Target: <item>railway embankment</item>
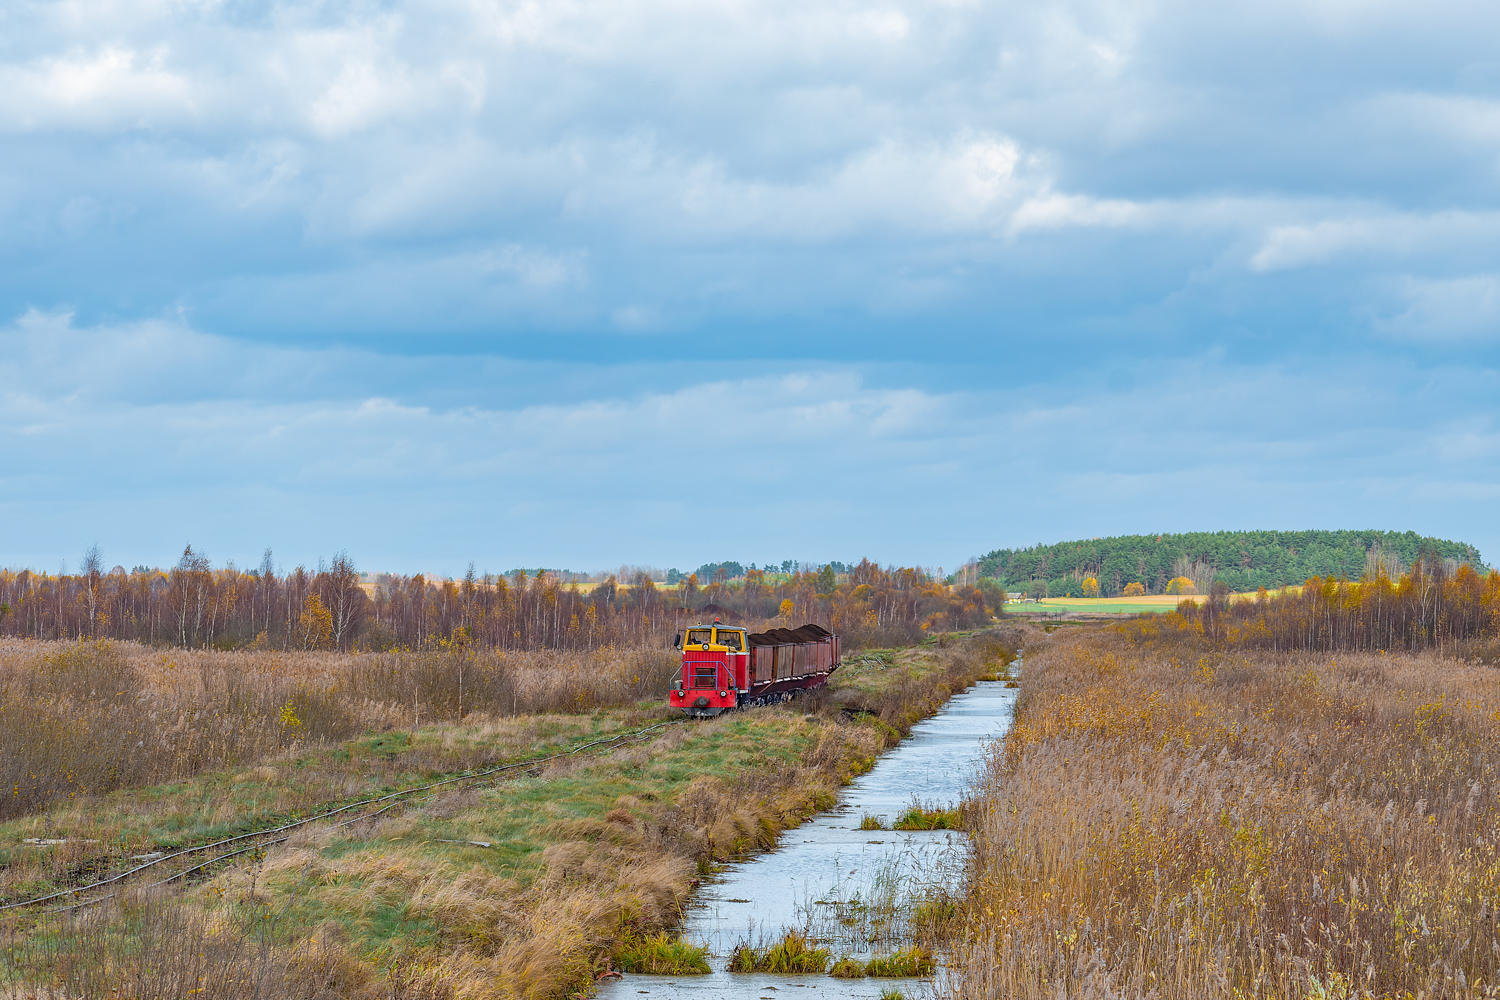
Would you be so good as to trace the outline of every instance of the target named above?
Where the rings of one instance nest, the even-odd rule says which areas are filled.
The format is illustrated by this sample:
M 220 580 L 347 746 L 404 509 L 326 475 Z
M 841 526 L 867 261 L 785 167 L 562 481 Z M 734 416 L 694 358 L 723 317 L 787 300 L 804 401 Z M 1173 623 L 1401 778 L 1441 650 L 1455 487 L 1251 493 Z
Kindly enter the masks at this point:
M 249 767 L 207 772 L 177 783 L 76 800 L 0 825 L 0 915 L 7 946 L 0 964 L 4 984 L 42 996 L 349 997 L 560 997 L 586 992 L 593 981 L 629 956 L 693 957 L 669 936 L 695 883 L 721 862 L 772 847 L 782 832 L 836 801 L 838 790 L 949 698 L 979 678 L 1003 673 L 1016 637 L 992 632 L 938 639 L 915 648 L 851 653 L 829 688 L 786 706 L 736 713 L 708 722 L 685 722 L 652 703 L 571 715 L 557 713 L 390 730 L 335 744 L 294 748 Z

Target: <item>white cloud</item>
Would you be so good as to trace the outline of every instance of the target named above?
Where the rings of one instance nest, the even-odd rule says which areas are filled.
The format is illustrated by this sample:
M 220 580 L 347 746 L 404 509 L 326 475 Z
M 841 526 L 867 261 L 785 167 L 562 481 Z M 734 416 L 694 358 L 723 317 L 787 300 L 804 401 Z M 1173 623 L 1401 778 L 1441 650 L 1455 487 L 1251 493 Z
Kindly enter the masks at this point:
M 1405 277 L 1398 282 L 1396 291 L 1404 307 L 1397 315 L 1376 321 L 1377 328 L 1396 336 L 1422 341 L 1450 342 L 1469 340 L 1500 342 L 1500 274 L 1481 274 L 1455 278 L 1437 279 Z
M 1142 221 L 1145 215 L 1144 206 L 1124 200 L 1099 200 L 1077 195 L 1063 195 L 1047 191 L 1026 199 L 1016 210 L 1009 225 L 1010 233 L 1017 234 L 1029 229 L 1051 229 L 1079 226 L 1119 227 Z
M 124 46 L 108 45 L 89 51 L 73 51 L 20 64 L 0 64 L 0 129 L 25 131 L 58 128 L 100 129 L 159 128 L 184 121 L 197 110 L 192 79 L 168 67 L 169 51 L 164 45 L 144 51 Z
M 734 365 L 689 364 L 675 383 L 646 388 L 624 369 L 607 386 L 539 402 L 506 400 L 535 370 L 471 396 L 434 404 L 413 372 L 429 361 L 487 384 L 483 357 L 419 359 L 330 350 L 249 351 L 176 322 L 78 328 L 65 316 L 32 313 L 0 332 L 0 508 L 15 553 L 77 548 L 96 538 L 127 562 L 165 559 L 188 539 L 219 557 L 253 558 L 269 543 L 285 558 L 306 559 L 346 546 L 371 568 L 564 563 L 579 569 L 625 559 L 860 557 L 937 563 L 1010 542 L 1160 528 L 1164 508 L 1177 527 L 1309 523 L 1376 523 L 1497 543 L 1483 531 L 1455 529 L 1487 504 L 1495 463 L 1494 421 L 1471 404 L 1486 392 L 1482 375 L 1457 370 L 1433 373 L 1430 401 L 1402 405 L 1407 372 L 1390 365 L 1346 372 L 1333 384 L 1320 374 L 1194 361 L 1136 367 L 1137 385 L 1110 392 L 1091 385 L 978 390 L 961 378 L 944 390 L 837 366 L 801 364 L 758 375 Z M 1414 505 L 1417 468 L 1453 486 L 1454 503 Z M 723 456 L 733 467 L 685 474 Z M 264 387 L 288 383 L 294 390 L 275 396 Z M 378 380 L 395 391 L 361 391 Z
M 1345 257 L 1407 257 L 1419 254 L 1467 249 L 1500 250 L 1500 213 L 1488 211 L 1448 211 L 1423 214 L 1409 213 L 1366 214 L 1272 227 L 1249 261 L 1254 270 L 1263 272 L 1326 264 Z
M 1286 520 L 1304 496 L 1384 495 L 1385 467 L 1418 468 L 1439 417 L 1414 432 L 1382 413 L 1492 407 L 1500 217 L 1494 208 L 1496 4 L 1440 2 L 1048 0 L 1028 4 L 917 0 L 415 0 L 231 3 L 214 0 L 64 0 L 7 7 L 0 75 L 0 316 L 39 310 L 0 330 L 0 476 L 40 525 L 49 498 L 106 489 L 122 504 L 161 494 L 172 513 L 151 523 L 174 532 L 201 500 L 206 532 L 238 530 L 227 509 L 273 541 L 279 526 L 376 506 L 388 527 L 431 498 L 526 496 L 531 504 L 452 517 L 570 545 L 569 524 L 632 520 L 644 537 L 679 539 L 683 523 L 723 530 L 715 504 L 674 494 L 671 456 L 728 443 L 758 457 L 826 453 L 835 490 L 756 498 L 732 529 L 819 539 L 904 537 L 912 552 L 1016 524 L 1061 537 L 1115 515 L 1112 489 L 1133 491 L 1119 518 L 1153 516 L 1147 497 L 1285 493 Z M 1378 407 L 1351 396 L 1271 432 L 1262 414 L 1318 406 L 1330 371 L 1383 384 Z M 1183 363 L 1184 344 L 1234 357 L 1297 358 L 1288 372 Z M 1142 366 L 1134 393 L 1077 389 L 1126 356 Z M 1326 514 L 1428 527 L 1390 498 Z M 1454 431 L 1477 469 L 1448 468 L 1445 483 L 1495 479 L 1482 447 Z M 379 339 L 395 353 L 269 347 L 252 340 L 358 343 Z M 1371 328 L 1404 349 L 1358 377 Z M 431 517 L 409 544 L 437 555 L 448 518 Z M 81 317 L 123 316 L 115 326 L 71 323 L 58 306 L 72 303 Z M 921 527 L 906 523 L 914 502 L 935 512 Z M 78 523 L 118 520 L 91 506 Z M 615 544 L 602 528 L 579 547 Z M 1456 357 L 1461 374 L 1430 374 Z
M 970 135 L 940 143 L 887 140 L 856 151 L 826 173 L 795 183 L 779 183 L 733 176 L 726 168 L 714 163 L 699 164 L 686 175 L 681 202 L 684 227 L 706 235 L 803 240 L 839 239 L 865 230 L 890 230 L 915 234 L 994 231 L 1001 226 L 1018 197 L 1038 183 L 1017 177 L 1020 149 L 1005 137 Z

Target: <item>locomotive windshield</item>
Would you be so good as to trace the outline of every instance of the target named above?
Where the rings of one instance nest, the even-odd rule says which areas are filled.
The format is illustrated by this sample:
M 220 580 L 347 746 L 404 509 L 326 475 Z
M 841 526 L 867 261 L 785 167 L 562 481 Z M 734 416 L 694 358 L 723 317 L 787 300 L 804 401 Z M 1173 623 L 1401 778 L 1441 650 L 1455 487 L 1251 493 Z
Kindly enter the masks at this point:
M 740 653 L 744 649 L 743 638 L 743 632 L 736 630 L 730 630 L 718 629 L 717 634 L 717 643 Z
M 686 644 L 691 645 L 706 645 L 711 644 L 711 640 L 712 630 L 707 628 L 702 629 L 689 629 L 687 635 Z

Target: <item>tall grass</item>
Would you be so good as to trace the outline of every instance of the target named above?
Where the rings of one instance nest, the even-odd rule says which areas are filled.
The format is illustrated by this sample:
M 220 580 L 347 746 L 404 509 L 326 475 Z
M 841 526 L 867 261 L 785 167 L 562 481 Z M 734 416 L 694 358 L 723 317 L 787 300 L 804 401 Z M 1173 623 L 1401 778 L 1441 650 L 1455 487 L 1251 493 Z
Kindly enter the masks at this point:
M 123 996 L 141 1000 L 329 1000 L 369 993 L 373 977 L 341 952 L 328 932 L 289 941 L 279 926 L 281 916 L 262 905 L 214 913 L 158 895 L 131 895 L 123 900 L 53 920 L 45 934 L 17 935 L 12 927 L 4 934 L 6 964 L 0 975 L 0 996 L 29 1000 L 114 1000 Z M 422 994 L 393 985 L 386 996 L 415 1000 Z
M 779 940 L 756 947 L 745 941 L 737 945 L 727 964 L 727 971 L 740 973 L 765 972 L 788 974 L 815 974 L 824 972 L 830 960 L 829 950 L 820 947 L 802 931 L 794 930 L 788 932 Z
M 435 653 L 363 654 L 157 650 L 127 642 L 36 642 L 9 640 L 0 651 L 0 820 L 30 813 L 58 800 L 180 779 L 208 770 L 251 764 L 295 745 L 348 739 L 359 732 L 474 717 L 586 711 L 634 702 L 664 691 L 676 666 L 667 650 L 604 650 L 591 653 L 450 651 Z
M 1058 635 L 1048 647 L 1029 648 L 1017 719 L 968 808 L 973 832 L 969 943 L 956 958 L 955 995 L 960 998 L 1143 997 L 1489 997 L 1500 980 L 1500 815 L 1495 767 L 1500 738 L 1500 697 L 1494 670 L 1428 655 L 1201 654 L 1138 646 L 1119 635 Z
M 857 697 L 877 715 L 841 711 L 838 690 L 796 704 L 663 729 L 654 739 L 601 757 L 567 757 L 498 787 L 449 790 L 348 828 L 321 824 L 144 903 L 108 904 L 77 918 L 23 911 L 0 959 L 0 993 L 72 998 L 197 996 L 441 1000 L 499 997 L 539 1000 L 584 994 L 612 959 L 689 963 L 693 955 L 663 935 L 679 921 L 690 889 L 714 863 L 774 845 L 780 832 L 835 804 L 837 791 L 903 735 L 910 719 L 1009 655 L 986 637 L 921 650 L 918 658 L 867 671 Z M 0 899 L 23 899 L 87 879 L 122 860 L 251 816 L 309 814 L 314 805 L 399 784 L 472 755 L 534 755 L 546 741 L 580 742 L 597 731 L 633 727 L 650 712 L 635 708 L 586 715 L 485 719 L 483 713 L 629 698 L 646 654 L 616 653 L 601 659 L 469 659 L 462 662 L 463 708 L 458 707 L 458 670 L 421 672 L 439 660 L 316 654 L 160 653 L 135 646 L 60 645 L 12 648 L 3 662 L 16 696 L 54 697 L 107 714 L 129 704 L 180 715 L 204 704 L 258 706 L 281 727 L 282 698 L 300 689 L 322 692 L 358 726 L 407 725 L 419 707 L 424 721 L 465 711 L 469 718 L 418 732 L 376 733 L 335 746 L 311 747 L 332 716 L 293 706 L 304 732 L 265 763 L 216 772 L 144 793 L 76 800 L 14 823 L 9 847 L 0 843 Z M 557 680 L 497 689 L 516 701 L 500 705 L 479 681 L 486 666 L 543 665 Z M 763 949 L 776 967 L 825 968 L 827 947 L 806 937 Z M 931 905 L 933 927 L 950 918 L 953 903 L 946 896 Z M 64 840 L 44 848 L 17 844 L 23 834 Z M 493 844 L 488 850 L 461 846 L 478 838 Z M 886 696 L 892 687 L 905 691 L 910 703 Z M 879 938 L 882 952 L 908 945 Z M 130 681 L 122 695 L 104 679 Z M 884 902 L 874 920 L 889 924 Z
M 658 934 L 627 939 L 616 948 L 612 961 L 620 972 L 658 975 L 703 975 L 712 972 L 707 960 L 706 946 L 692 943 L 663 932 Z

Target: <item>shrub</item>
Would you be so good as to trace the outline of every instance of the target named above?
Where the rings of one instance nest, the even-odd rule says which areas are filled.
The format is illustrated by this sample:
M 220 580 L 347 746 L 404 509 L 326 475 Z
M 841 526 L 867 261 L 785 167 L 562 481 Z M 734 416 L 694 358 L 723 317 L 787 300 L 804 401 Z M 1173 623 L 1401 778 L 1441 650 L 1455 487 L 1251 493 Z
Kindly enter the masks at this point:
M 884 830 L 888 829 L 880 817 L 868 813 L 863 815 L 860 823 L 858 829 L 864 831 L 871 831 Z

